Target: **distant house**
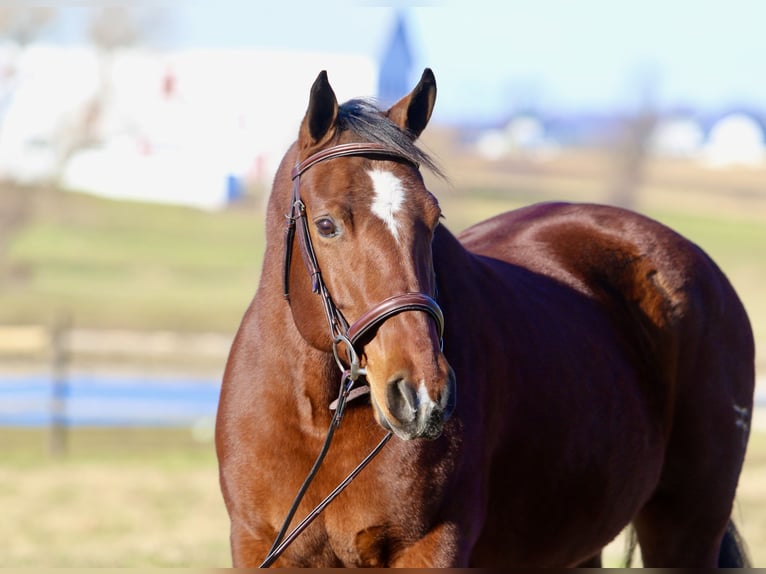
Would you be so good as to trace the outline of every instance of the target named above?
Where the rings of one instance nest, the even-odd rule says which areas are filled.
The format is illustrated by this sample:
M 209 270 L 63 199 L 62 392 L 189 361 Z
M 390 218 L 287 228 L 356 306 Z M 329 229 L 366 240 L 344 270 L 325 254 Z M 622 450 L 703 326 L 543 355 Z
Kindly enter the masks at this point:
M 517 156 L 532 159 L 545 159 L 550 157 L 559 147 L 548 132 L 542 120 L 534 114 L 521 114 L 509 120 L 502 129 L 486 129 L 477 137 L 476 146 L 478 153 L 487 159 L 497 160 L 510 156 Z
M 705 164 L 711 167 L 746 166 L 756 167 L 763 165 L 766 160 L 766 140 L 764 123 L 753 114 L 742 112 L 732 112 L 721 117 L 714 122 L 709 132 L 702 158 Z
M 377 66 L 371 58 L 355 55 L 249 50 L 190 50 L 162 52 L 128 48 L 114 53 L 108 76 L 108 98 L 98 101 L 100 79 L 97 53 L 90 47 L 31 47 L 26 51 L 35 56 L 22 59 L 24 69 L 0 128 L 0 177 L 28 181 L 57 177 L 62 187 L 110 197 L 186 204 L 208 209 L 224 207 L 246 179 L 269 185 L 283 155 L 295 137 L 307 105 L 310 87 L 320 70 L 327 70 L 339 100 L 377 92 Z M 62 166 L 58 149 L 64 139 L 74 137 L 83 126 L 70 118 L 86 116 L 91 109 L 94 139 L 78 147 Z
M 697 119 L 688 115 L 671 115 L 671 116 L 659 119 L 653 131 L 650 142 L 650 149 L 653 154 L 667 157 L 686 158 L 696 158 L 702 150 L 705 138 L 704 129 Z

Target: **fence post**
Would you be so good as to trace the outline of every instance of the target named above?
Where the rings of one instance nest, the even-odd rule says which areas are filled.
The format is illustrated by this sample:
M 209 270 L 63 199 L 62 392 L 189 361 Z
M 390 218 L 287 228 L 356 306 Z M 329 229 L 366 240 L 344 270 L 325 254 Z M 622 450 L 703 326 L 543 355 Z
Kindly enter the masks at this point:
M 49 434 L 49 454 L 54 457 L 62 457 L 66 455 L 68 444 L 67 407 L 67 398 L 69 387 L 68 374 L 69 352 L 69 341 L 70 319 L 65 316 L 59 316 L 54 320 L 51 330 L 51 358 L 52 362 L 51 415 Z

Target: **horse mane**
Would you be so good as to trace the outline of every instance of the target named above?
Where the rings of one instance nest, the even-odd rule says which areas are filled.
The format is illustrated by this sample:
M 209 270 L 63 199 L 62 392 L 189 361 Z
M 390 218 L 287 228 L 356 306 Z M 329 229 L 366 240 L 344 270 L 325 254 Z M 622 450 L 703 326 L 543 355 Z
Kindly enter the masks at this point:
M 412 135 L 401 129 L 378 109 L 369 99 L 353 99 L 339 106 L 337 120 L 337 126 L 340 132 L 348 130 L 366 142 L 382 144 L 399 153 L 416 165 L 424 166 L 441 178 L 446 178 L 432 158 L 415 144 Z

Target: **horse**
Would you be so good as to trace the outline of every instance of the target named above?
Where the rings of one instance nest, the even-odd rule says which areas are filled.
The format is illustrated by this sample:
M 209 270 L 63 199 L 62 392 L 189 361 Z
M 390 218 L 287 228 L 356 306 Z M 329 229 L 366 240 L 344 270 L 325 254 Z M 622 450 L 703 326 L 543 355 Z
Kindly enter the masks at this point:
M 216 426 L 220 486 L 229 516 L 232 560 L 237 567 L 259 566 L 281 538 L 280 527 L 291 506 L 306 515 L 372 449 L 378 454 L 272 563 L 284 567 L 413 567 L 600 566 L 602 549 L 628 526 L 634 530 L 645 567 L 746 566 L 747 553 L 730 516 L 748 441 L 754 391 L 754 341 L 747 314 L 727 277 L 699 247 L 661 223 L 635 212 L 607 205 L 559 202 L 534 204 L 490 218 L 455 235 L 446 228 L 437 198 L 426 189 L 421 170 L 441 171 L 415 142 L 430 121 L 437 94 L 433 71 L 426 69 L 414 89 L 385 111 L 363 98 L 339 104 L 324 70 L 315 80 L 298 134 L 277 170 L 267 207 L 265 256 L 257 289 L 234 338 L 223 376 Z M 317 466 L 327 427 L 336 429 L 334 441 Z M 338 398 L 345 398 L 342 424 L 334 414 Z M 311 472 L 314 483 L 301 482 Z

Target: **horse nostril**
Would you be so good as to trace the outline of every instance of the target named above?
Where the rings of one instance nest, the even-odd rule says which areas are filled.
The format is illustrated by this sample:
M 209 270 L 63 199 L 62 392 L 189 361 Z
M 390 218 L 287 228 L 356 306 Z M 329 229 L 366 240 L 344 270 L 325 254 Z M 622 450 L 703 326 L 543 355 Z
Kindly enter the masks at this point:
M 440 403 L 444 410 L 444 420 L 449 419 L 456 407 L 457 400 L 456 385 L 456 377 L 453 369 L 450 366 L 448 372 L 447 386 L 443 393 L 446 393 L 446 402 L 444 394 L 440 397 Z
M 413 388 L 402 378 L 397 378 L 388 383 L 386 394 L 387 405 L 390 412 L 394 416 L 401 422 L 407 423 L 412 421 L 416 418 L 417 405 L 417 401 Z

